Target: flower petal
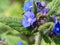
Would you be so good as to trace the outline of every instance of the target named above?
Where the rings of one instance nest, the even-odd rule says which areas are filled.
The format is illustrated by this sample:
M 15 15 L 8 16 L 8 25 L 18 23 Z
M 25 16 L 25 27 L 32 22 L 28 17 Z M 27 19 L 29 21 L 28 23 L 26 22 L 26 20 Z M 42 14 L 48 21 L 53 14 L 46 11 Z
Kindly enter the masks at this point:
M 34 18 L 33 20 L 32 18 L 31 25 L 36 21 L 36 18 Z
M 45 7 L 43 6 L 45 6 L 45 2 L 42 1 L 41 4 L 41 6 Z
M 28 11 L 26 12 L 25 12 L 24 16 L 26 19 L 30 18 L 34 18 L 35 16 L 33 12 Z
M 60 35 L 60 22 L 59 21 L 54 25 L 53 30 L 57 35 Z
M 23 45 L 21 41 L 20 42 L 19 40 L 18 45 Z
M 30 25 L 30 23 L 25 19 L 22 20 L 22 25 L 25 27 L 29 27 Z
M 39 12 L 43 11 L 42 10 L 38 8 L 37 11 Z
M 42 12 L 44 13 L 48 13 L 50 10 L 50 8 L 44 8 Z
M 30 10 L 32 10 L 33 5 L 32 2 L 26 2 L 25 4 L 24 2 L 24 5 L 23 9 L 27 11 Z
M 43 9 L 45 6 L 45 2 L 38 2 L 36 3 L 38 8 Z

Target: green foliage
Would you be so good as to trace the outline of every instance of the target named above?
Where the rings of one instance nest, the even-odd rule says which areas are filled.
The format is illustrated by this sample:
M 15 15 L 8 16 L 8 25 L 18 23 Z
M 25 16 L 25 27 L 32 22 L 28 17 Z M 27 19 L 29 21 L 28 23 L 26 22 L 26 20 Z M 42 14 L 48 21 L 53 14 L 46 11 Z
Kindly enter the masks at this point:
M 28 34 L 29 35 L 31 31 L 30 31 L 22 26 L 21 21 L 21 19 L 19 18 L 14 17 L 10 17 L 0 16 L 0 22 L 7 25 L 15 30 L 19 31 L 22 35 L 23 34 L 27 35 Z
M 12 28 L 17 27 L 21 27 L 22 26 L 21 23 L 20 19 L 21 20 L 20 18 L 8 17 L 0 16 L 0 22 L 10 26 L 10 27 L 14 27 Z M 18 30 L 20 28 L 15 29 Z
M 60 13 L 60 6 L 59 6 L 56 12 L 59 13 Z
M 37 29 L 40 31 L 47 29 L 52 25 L 55 23 L 52 22 L 48 22 L 42 25 L 39 25 L 41 26 Z
M 36 15 L 37 13 L 37 7 L 34 1 L 33 2 L 33 10 Z
M 4 23 L 0 23 L 0 34 L 1 34 L 9 30 L 14 30 L 12 28 L 7 25 L 3 24 Z
M 2 34 L 0 36 L 2 35 L 2 37 L 5 37 L 8 42 L 9 45 L 17 45 L 17 43 L 18 41 L 22 41 L 24 45 L 27 45 L 26 42 L 21 39 L 20 39 L 21 37 L 20 37 L 20 33 L 17 31 L 18 30 L 18 28 L 16 28 L 16 27 L 20 27 L 20 24 L 19 25 L 15 25 L 18 24 L 17 22 L 18 22 L 18 20 L 15 20 L 15 18 L 11 18 L 11 17 L 8 18 L 6 17 L 2 19 L 2 16 L 0 21 L 1 23 L 0 23 L 0 34 Z M 16 26 L 15 28 L 12 27 Z M 20 31 L 22 31 L 21 29 Z M 9 20 L 12 19 L 12 20 Z M 16 28 L 16 30 L 15 29 Z M 6 20 L 5 20 L 6 19 Z M 14 20 L 13 20 L 14 19 Z M 16 22 L 15 21 L 16 21 Z M 14 24 L 15 23 L 15 24 Z M 3 34 L 3 35 L 2 35 Z M 18 35 L 19 35 L 19 36 Z M 18 36 L 18 37 L 17 36 Z M 16 40 L 15 40 L 16 39 Z
M 60 1 L 56 0 L 52 0 L 52 2 L 50 2 L 47 6 L 47 8 L 50 8 L 50 10 L 48 14 L 46 15 L 54 15 L 52 14 L 56 13 L 57 9 L 59 8 L 60 2 Z
M 5 39 L 6 43 L 8 43 L 8 45 L 17 45 L 18 41 L 20 41 L 24 44 L 22 45 L 28 45 L 26 41 L 22 40 L 20 36 L 8 35 L 1 34 L 0 36 L 4 39 Z

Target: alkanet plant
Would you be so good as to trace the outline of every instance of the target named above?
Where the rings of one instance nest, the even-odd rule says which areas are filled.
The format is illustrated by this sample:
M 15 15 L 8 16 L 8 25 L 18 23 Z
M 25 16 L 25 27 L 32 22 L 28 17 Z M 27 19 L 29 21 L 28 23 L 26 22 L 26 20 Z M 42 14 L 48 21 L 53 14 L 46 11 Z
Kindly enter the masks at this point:
M 31 1 L 25 0 L 10 0 L 6 1 L 8 0 L 0 0 L 1 4 L 0 13 L 1 11 L 0 16 L 0 37 L 5 40 L 6 41 L 4 41 L 0 39 L 0 44 L 3 45 L 2 42 L 6 42 L 7 45 L 60 45 L 60 12 L 59 14 L 60 10 L 60 1 L 58 0 L 29 0 Z M 13 3 L 11 3 L 11 4 L 8 2 L 9 1 L 13 1 Z M 24 7 L 22 7 L 23 5 L 24 3 Z M 10 4 L 8 4 L 6 3 L 8 3 Z M 24 16 L 23 14 L 24 12 Z M 5 4 L 7 5 L 4 5 Z M 9 7 L 6 7 L 7 6 Z
M 46 7 L 46 5 L 45 2 L 42 1 L 42 2 L 35 2 L 35 1 L 25 2 L 23 9 L 25 10 L 25 13 L 24 13 L 24 19 L 22 20 L 22 25 L 23 27 L 28 29 L 28 28 L 33 28 L 31 29 L 31 35 L 30 36 L 33 35 L 36 36 L 36 37 L 33 38 L 35 39 L 35 45 L 40 45 L 41 44 L 41 40 L 43 36 L 46 35 L 50 36 L 51 38 L 55 37 L 57 35 L 58 36 L 60 35 L 60 21 L 57 18 L 56 16 L 49 15 L 49 11 L 51 11 L 51 9 Z M 35 10 L 32 10 L 36 8 L 34 6 L 36 6 L 37 7 L 36 13 Z M 31 43 L 30 45 L 32 45 Z M 37 35 L 34 34 L 37 34 Z M 49 16 L 48 15 L 49 15 Z M 37 38 L 36 38 L 37 37 Z

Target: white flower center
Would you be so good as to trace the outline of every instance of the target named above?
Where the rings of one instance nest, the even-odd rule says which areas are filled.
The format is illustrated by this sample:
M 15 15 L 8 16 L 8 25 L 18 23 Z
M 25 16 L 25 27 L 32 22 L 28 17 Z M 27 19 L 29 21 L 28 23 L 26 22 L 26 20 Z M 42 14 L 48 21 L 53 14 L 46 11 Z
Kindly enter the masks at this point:
M 32 6 L 28 7 L 30 8 L 34 7 Z
M 31 22 L 33 20 L 30 18 L 29 17 L 28 22 Z
M 59 28 L 56 28 L 57 31 L 59 31 Z

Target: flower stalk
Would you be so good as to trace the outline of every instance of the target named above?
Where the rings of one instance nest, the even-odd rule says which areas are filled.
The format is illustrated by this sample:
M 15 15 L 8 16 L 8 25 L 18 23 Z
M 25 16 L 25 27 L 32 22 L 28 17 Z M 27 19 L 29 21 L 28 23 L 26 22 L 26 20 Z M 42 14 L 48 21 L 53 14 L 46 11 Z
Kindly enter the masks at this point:
M 39 32 L 38 31 L 37 36 L 35 41 L 35 45 L 41 45 L 42 38 L 42 34 Z

